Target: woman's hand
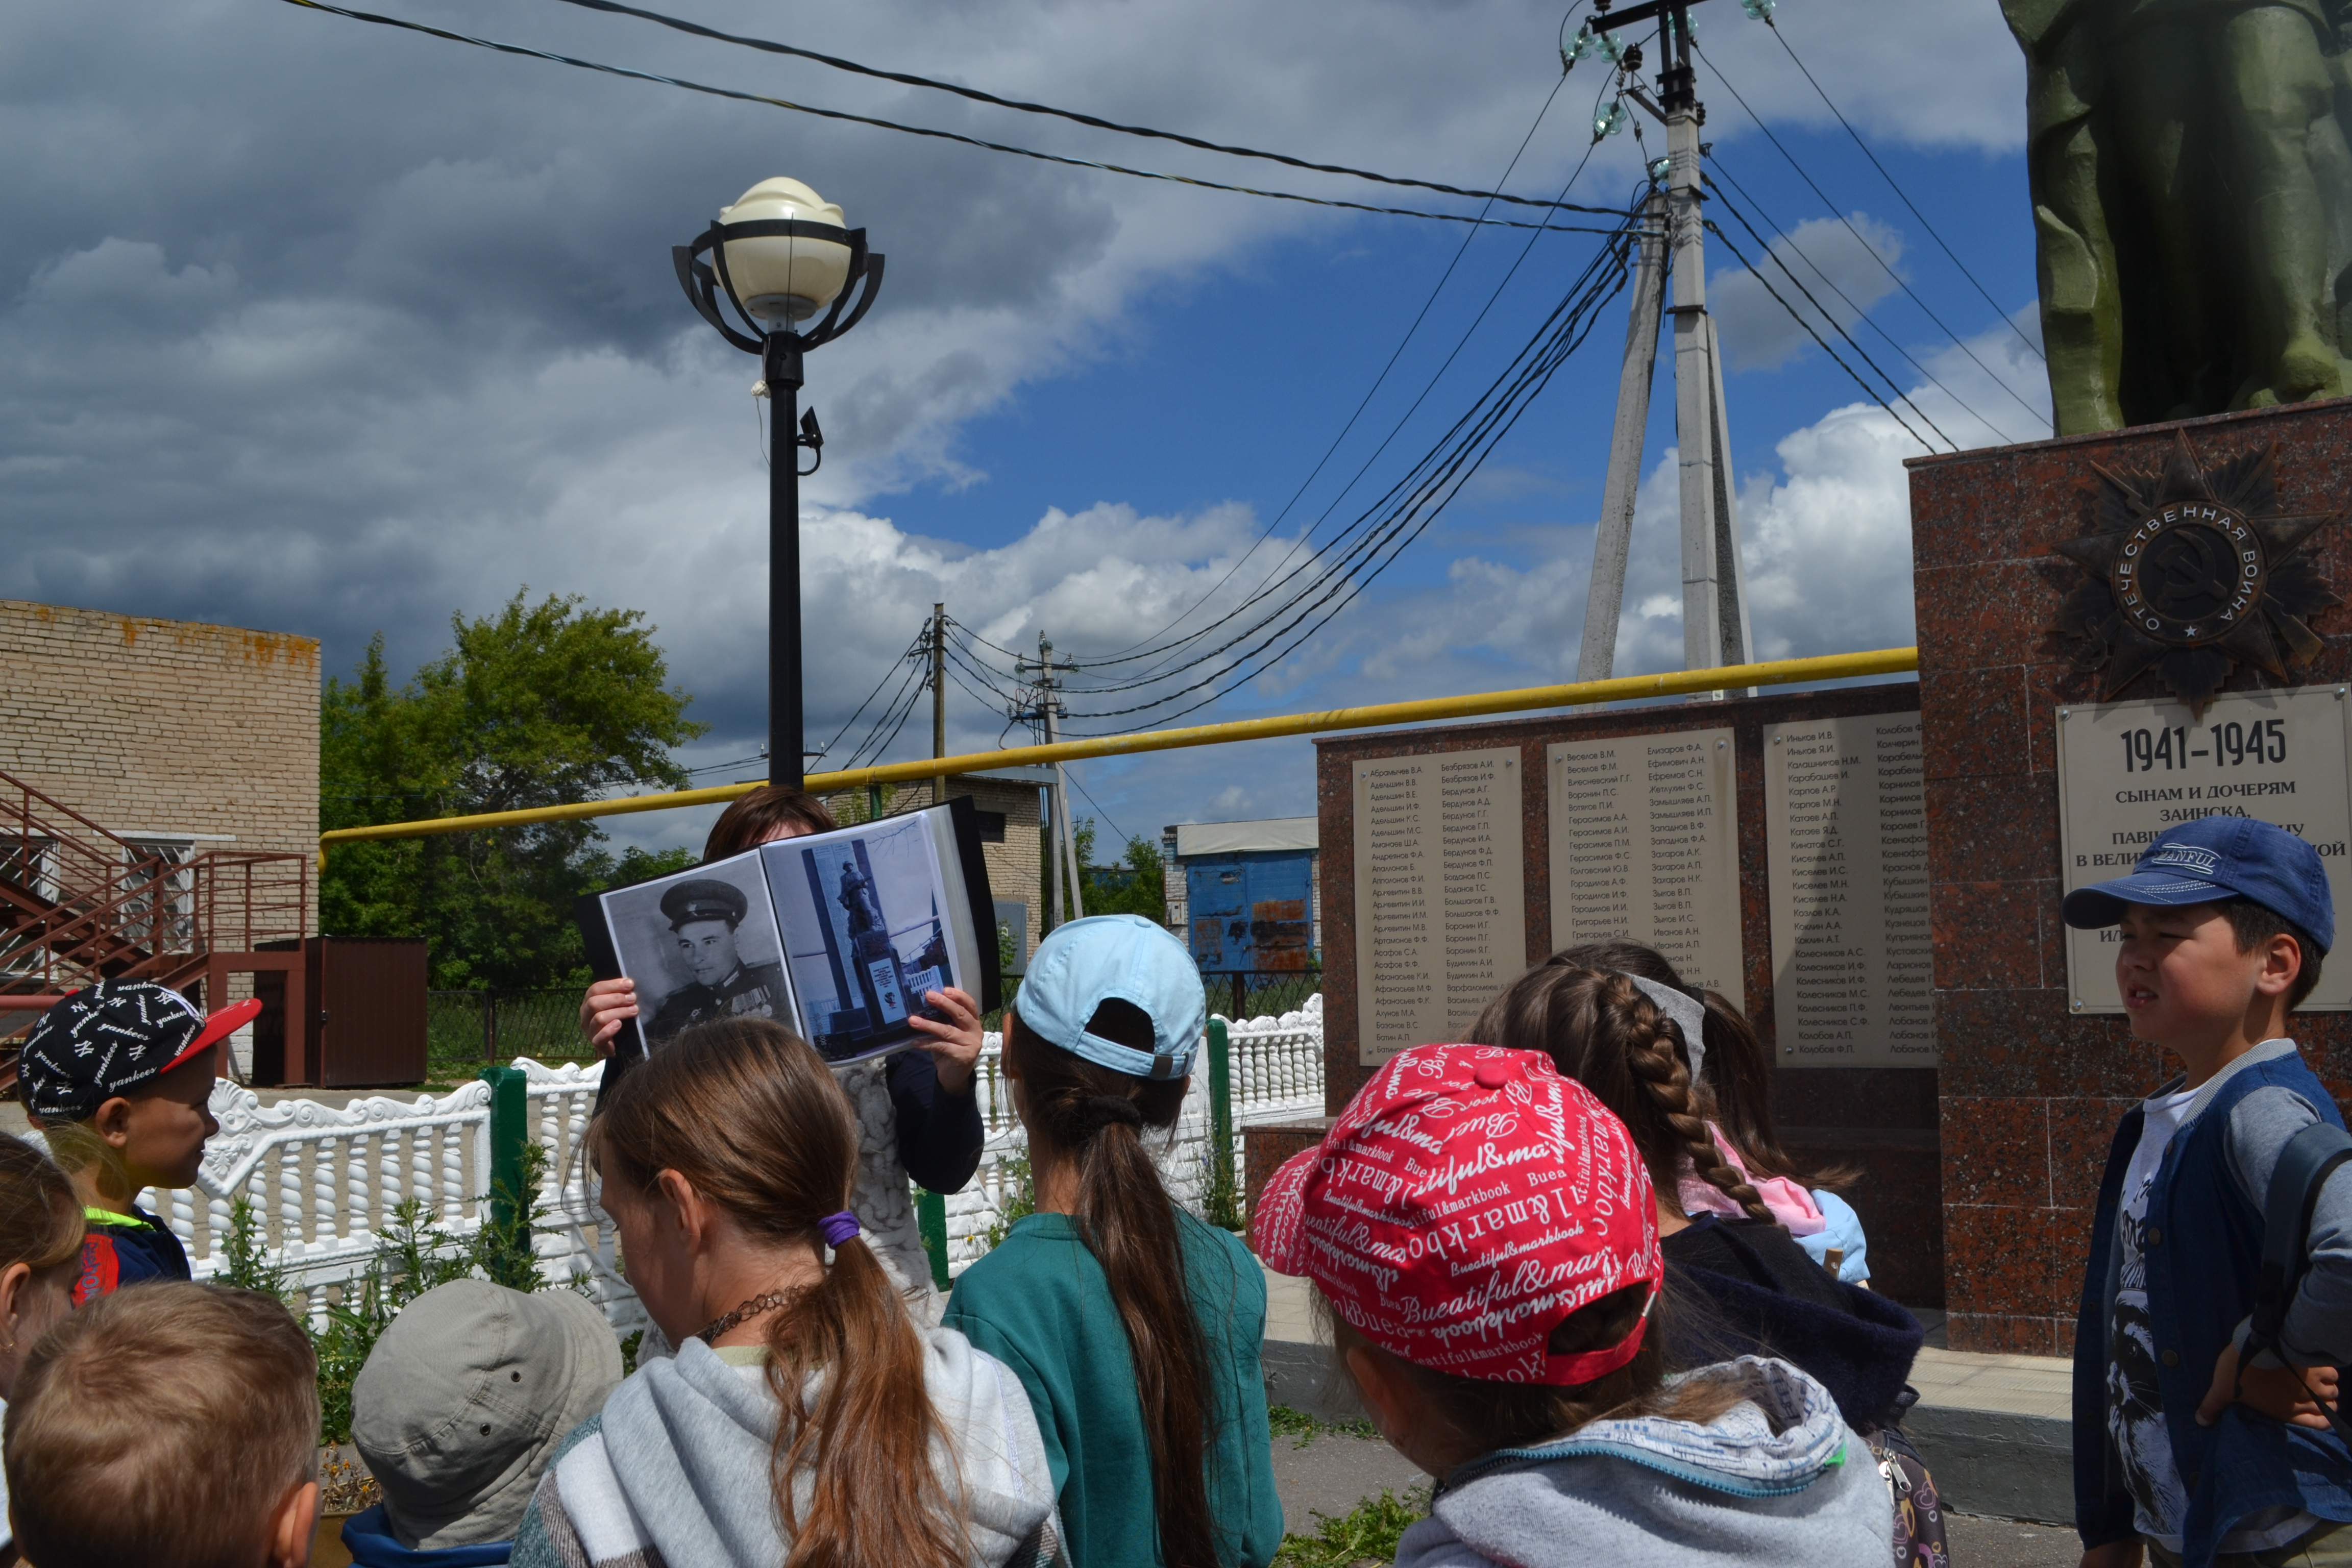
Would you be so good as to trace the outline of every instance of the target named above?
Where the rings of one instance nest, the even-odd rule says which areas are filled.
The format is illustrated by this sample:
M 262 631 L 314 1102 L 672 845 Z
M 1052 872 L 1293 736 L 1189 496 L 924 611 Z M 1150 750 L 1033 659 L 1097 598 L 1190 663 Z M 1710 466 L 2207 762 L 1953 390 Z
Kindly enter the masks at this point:
M 924 993 L 927 1005 L 950 1015 L 946 1023 L 914 1014 L 908 1018 L 911 1026 L 932 1037 L 922 1046 L 935 1062 L 938 1081 L 942 1091 L 960 1098 L 971 1092 L 977 1059 L 983 1045 L 981 1015 L 974 998 L 960 989 L 950 987 Z
M 579 1012 L 579 1027 L 599 1058 L 610 1057 L 614 1039 L 625 1021 L 638 1016 L 634 981 L 625 978 L 596 981 L 585 992 Z

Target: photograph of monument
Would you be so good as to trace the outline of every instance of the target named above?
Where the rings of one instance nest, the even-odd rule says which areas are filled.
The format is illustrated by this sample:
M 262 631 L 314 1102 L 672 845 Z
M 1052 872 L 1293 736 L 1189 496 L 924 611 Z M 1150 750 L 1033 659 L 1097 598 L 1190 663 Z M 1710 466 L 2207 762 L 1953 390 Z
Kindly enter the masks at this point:
M 844 1061 L 879 1054 L 924 1037 L 907 1022 L 910 1015 L 942 1016 L 923 1004 L 926 992 L 971 982 L 952 955 L 952 915 L 961 896 L 946 887 L 932 814 L 918 813 L 852 830 L 773 844 L 763 849 L 805 1036 L 829 1061 Z

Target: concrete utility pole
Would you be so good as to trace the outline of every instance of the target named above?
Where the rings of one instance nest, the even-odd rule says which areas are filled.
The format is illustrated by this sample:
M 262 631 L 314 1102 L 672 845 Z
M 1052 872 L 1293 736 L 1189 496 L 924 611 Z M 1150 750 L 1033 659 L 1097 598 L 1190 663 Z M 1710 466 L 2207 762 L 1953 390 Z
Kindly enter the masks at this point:
M 1654 20 L 1659 24 L 1659 101 L 1654 103 L 1634 84 L 1624 96 L 1666 127 L 1668 145 L 1664 189 L 1651 195 L 1633 281 L 1632 318 L 1579 668 L 1580 679 L 1611 676 L 1655 353 L 1661 296 L 1671 284 L 1674 334 L 1685 668 L 1707 668 L 1750 660 L 1753 648 L 1734 493 L 1718 338 L 1706 304 L 1700 129 L 1706 113 L 1696 97 L 1689 16 L 1692 0 L 1651 0 L 1612 15 L 1601 8 L 1587 25 L 1596 32 L 1614 31 Z M 1638 69 L 1638 53 L 1628 51 L 1628 64 Z
M 1606 679 L 1612 675 L 1630 544 L 1630 535 L 1649 412 L 1663 299 L 1666 212 L 1664 194 L 1654 191 L 1646 203 L 1632 280 L 1629 327 L 1613 431 L 1578 668 L 1578 680 Z
M 932 694 L 934 759 L 946 757 L 945 674 L 946 620 L 943 603 L 935 603 L 930 630 L 930 682 Z M 932 805 L 944 803 L 948 776 L 942 773 L 936 775 Z
M 1084 918 L 1082 879 L 1068 801 L 1066 772 L 1058 760 L 1054 765 L 1055 782 L 1049 787 L 1048 836 L 1054 842 L 1048 869 L 1049 891 L 1045 922 L 1047 931 L 1059 922 L 1065 904 L 1064 888 L 1066 878 L 1068 909 L 1072 919 Z M 1052 644 L 1041 631 L 1039 640 L 1040 658 L 1034 666 L 1020 661 L 1020 673 L 1036 672 L 1037 706 L 1014 711 L 1013 718 L 1041 723 L 1045 744 L 1056 742 L 1061 706 L 1055 695 Z

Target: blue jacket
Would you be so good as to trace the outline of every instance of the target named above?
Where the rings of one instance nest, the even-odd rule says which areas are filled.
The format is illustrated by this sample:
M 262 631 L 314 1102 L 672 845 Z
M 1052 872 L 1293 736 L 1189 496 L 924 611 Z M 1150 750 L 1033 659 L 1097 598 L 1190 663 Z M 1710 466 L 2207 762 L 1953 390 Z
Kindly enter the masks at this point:
M 2195 1107 L 2167 1150 L 2149 1190 L 2145 1232 L 2149 1313 L 2157 1344 L 2167 1434 L 2189 1504 L 2182 1527 L 2184 1568 L 2205 1568 L 2235 1522 L 2262 1510 L 2290 1505 L 2327 1520 L 2352 1522 L 2352 1457 L 2332 1434 L 2292 1426 L 2232 1404 L 2212 1427 L 2199 1426 L 2194 1414 L 2210 1387 L 2215 1363 L 2252 1310 L 2264 1219 L 2229 1173 L 2227 1142 L 2231 1110 L 2251 1092 L 2273 1085 L 2294 1091 L 2336 1126 L 2344 1125 L 2332 1096 L 2292 1048 L 2262 1059 L 2241 1059 L 2216 1079 L 2210 1100 Z M 2108 1338 L 2121 1265 L 2117 1224 L 2126 1172 L 2141 1136 L 2144 1113 L 2135 1106 L 2116 1133 L 2101 1184 L 2075 1336 L 2073 1415 L 2077 1527 L 2086 1548 L 2135 1537 L 2133 1508 L 2107 1429 Z
M 355 1568 L 483 1568 L 508 1563 L 514 1542 L 510 1540 L 433 1550 L 416 1550 L 403 1546 L 393 1532 L 381 1502 L 346 1521 L 341 1531 L 342 1543 L 351 1553 Z

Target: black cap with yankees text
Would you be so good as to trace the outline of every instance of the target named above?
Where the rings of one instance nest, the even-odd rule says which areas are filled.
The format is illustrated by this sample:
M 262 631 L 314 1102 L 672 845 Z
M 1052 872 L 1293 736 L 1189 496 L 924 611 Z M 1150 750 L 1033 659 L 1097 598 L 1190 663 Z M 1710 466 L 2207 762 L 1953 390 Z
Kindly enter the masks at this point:
M 152 982 L 109 979 L 65 996 L 48 1009 L 28 1036 L 20 1058 L 19 1079 L 26 1109 L 35 1121 L 51 1124 L 91 1118 L 107 1100 L 130 1093 L 205 1052 L 258 1015 L 263 1004 L 257 997 L 205 1015 L 182 994 Z

